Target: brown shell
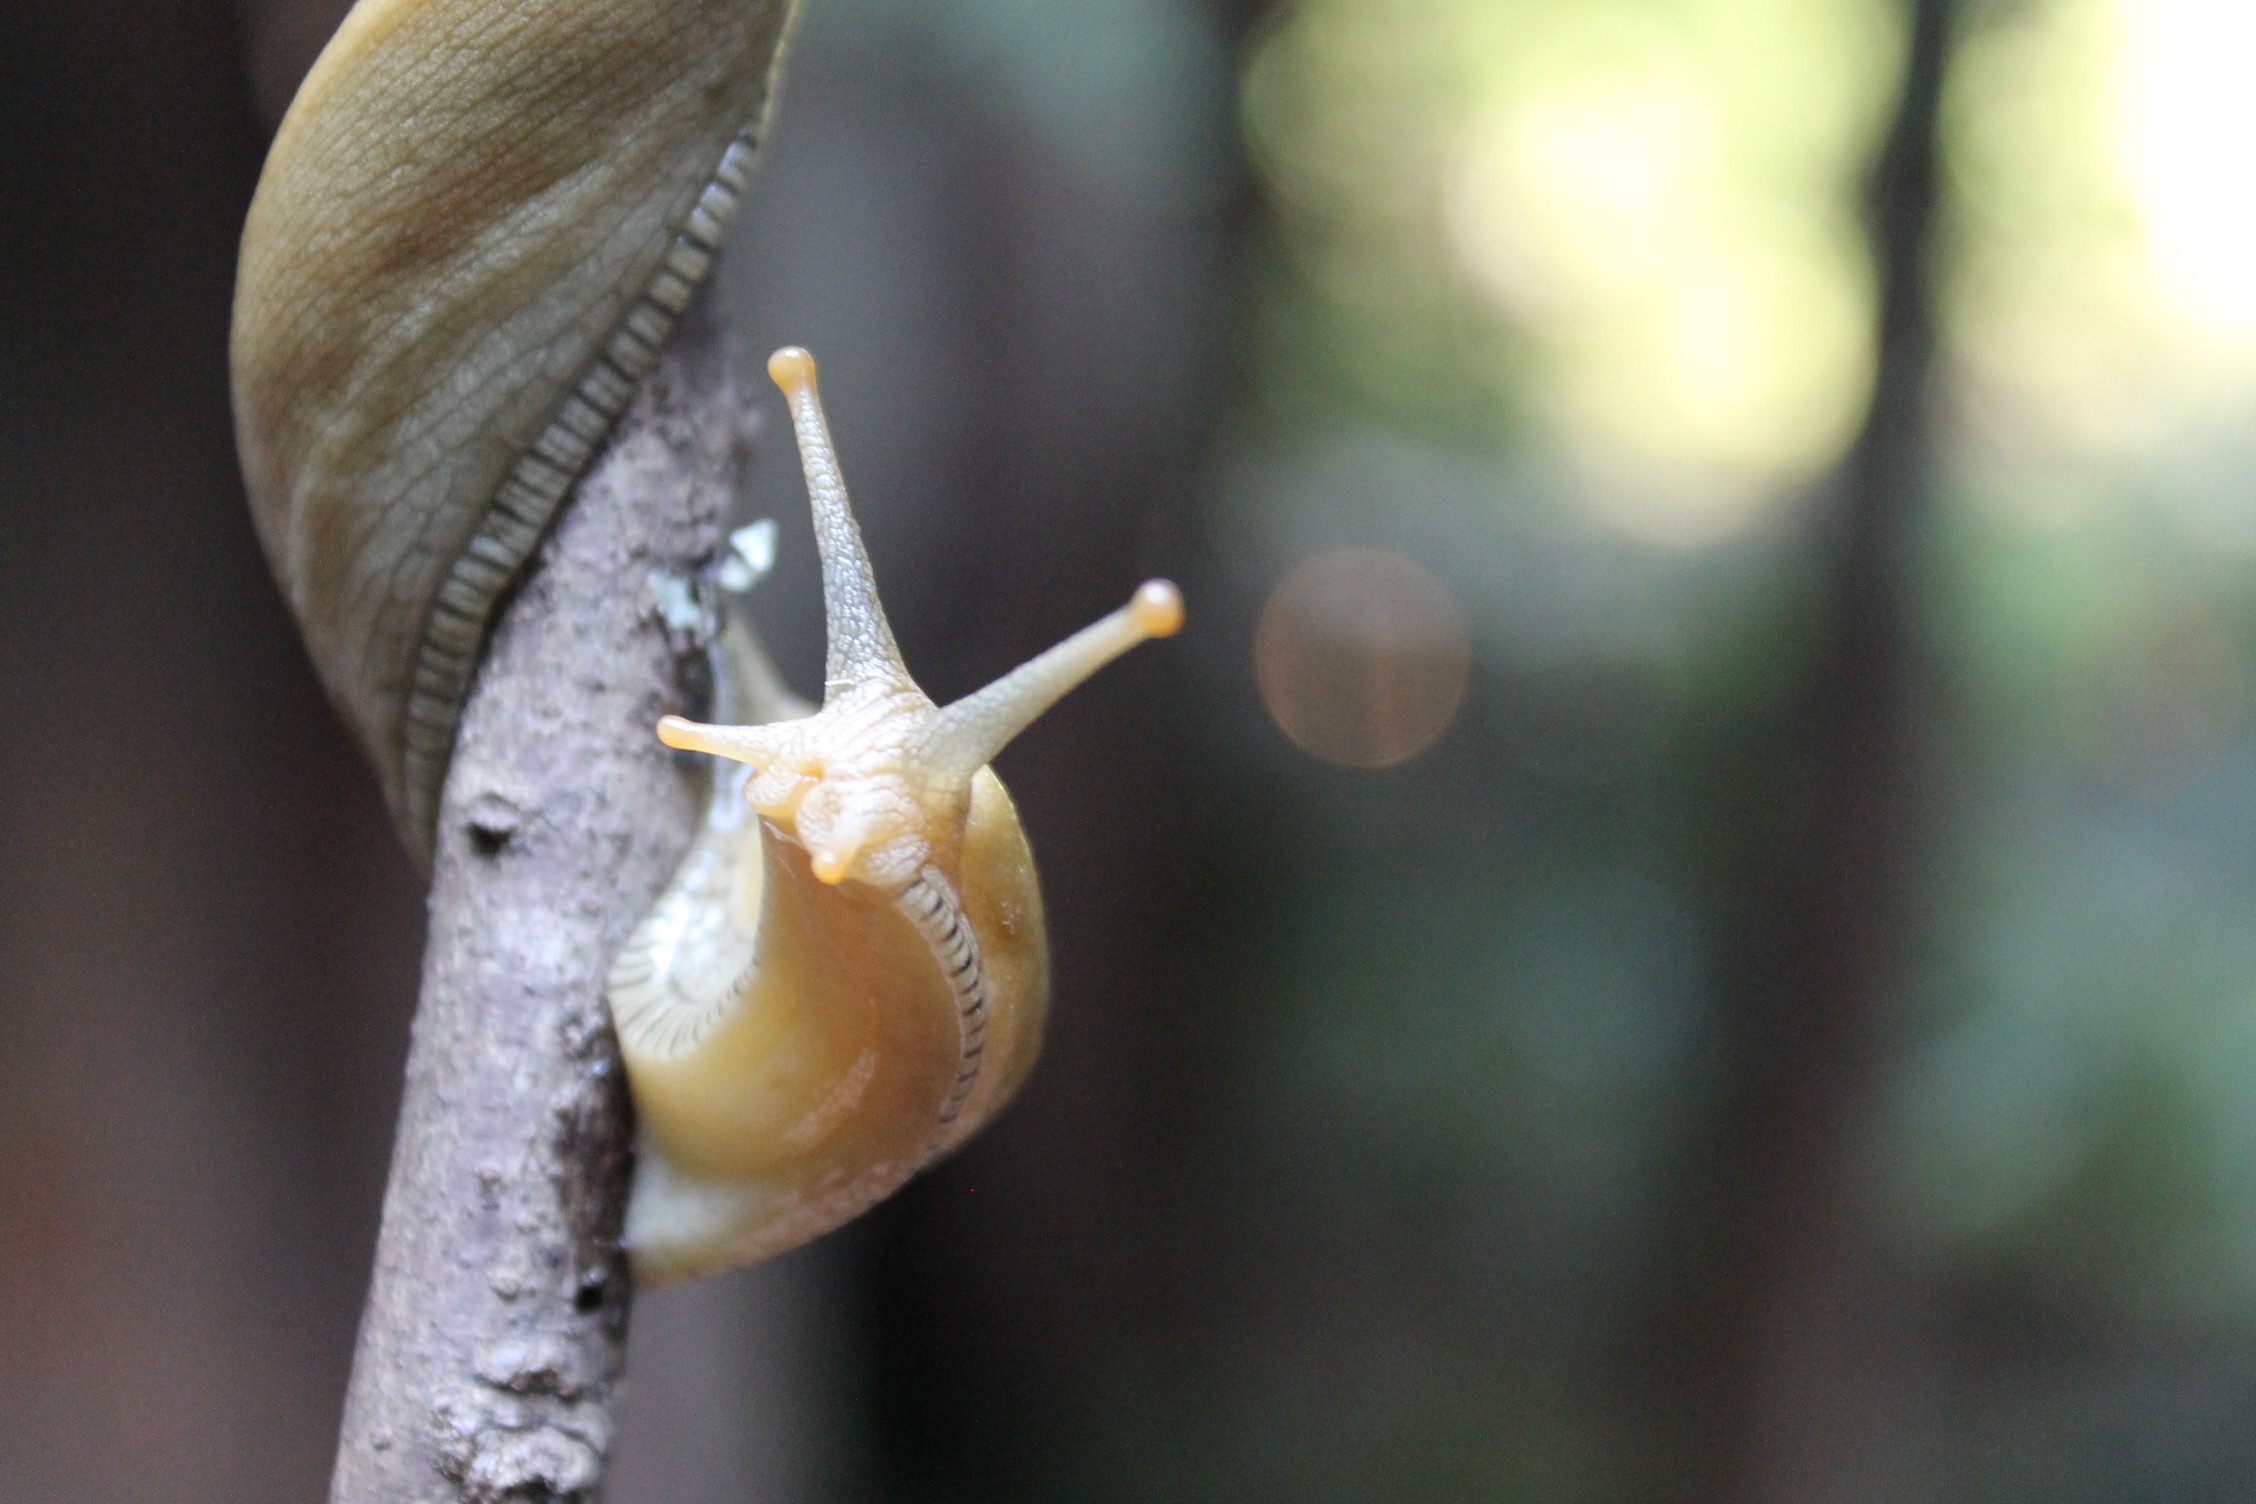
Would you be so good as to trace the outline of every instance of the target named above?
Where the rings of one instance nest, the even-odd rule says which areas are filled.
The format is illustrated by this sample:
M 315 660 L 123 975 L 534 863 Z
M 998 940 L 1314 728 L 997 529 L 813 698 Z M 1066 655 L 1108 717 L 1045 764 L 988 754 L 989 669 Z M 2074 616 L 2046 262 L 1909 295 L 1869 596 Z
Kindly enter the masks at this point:
M 274 142 L 244 231 L 231 347 L 238 442 L 259 533 L 331 694 L 369 749 L 403 840 L 427 863 L 454 729 L 495 609 L 573 482 L 588 465 L 706 272 L 744 188 L 773 93 L 793 0 L 360 0 L 307 77 Z

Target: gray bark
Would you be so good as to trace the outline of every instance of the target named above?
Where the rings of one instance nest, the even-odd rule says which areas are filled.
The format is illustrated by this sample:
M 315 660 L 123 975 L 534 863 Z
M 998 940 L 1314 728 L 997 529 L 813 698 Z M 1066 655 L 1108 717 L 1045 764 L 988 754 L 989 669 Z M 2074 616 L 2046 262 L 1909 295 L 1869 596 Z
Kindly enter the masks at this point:
M 686 845 L 700 800 L 695 778 L 655 741 L 653 726 L 701 658 L 701 645 L 660 622 L 649 576 L 686 574 L 713 553 L 741 463 L 744 409 L 709 319 L 694 313 L 551 534 L 496 629 L 467 709 L 443 799 L 424 974 L 373 1279 L 361 1327 L 332 1490 L 333 1504 L 592 1500 L 601 1490 L 623 1365 L 632 1288 L 619 1240 L 630 1170 L 631 1114 L 602 992 L 608 963 Z

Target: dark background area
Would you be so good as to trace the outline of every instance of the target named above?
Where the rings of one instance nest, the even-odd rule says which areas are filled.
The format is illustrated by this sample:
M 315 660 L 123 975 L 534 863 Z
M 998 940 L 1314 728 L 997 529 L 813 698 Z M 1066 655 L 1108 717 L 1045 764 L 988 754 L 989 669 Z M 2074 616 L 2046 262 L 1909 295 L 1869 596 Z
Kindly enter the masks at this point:
M 640 1303 L 614 1500 L 2225 1500 L 2256 1486 L 2256 742 L 2249 733 L 2251 393 L 2227 312 L 2184 315 L 2187 346 L 2009 312 L 2098 306 L 2063 265 L 2122 231 L 2085 79 L 2165 34 L 2232 58 L 2253 39 L 2189 0 L 1949 5 L 1380 0 L 812 0 L 774 139 L 716 291 L 748 362 L 786 340 L 810 345 L 898 637 L 936 698 L 973 689 L 1165 572 L 1186 586 L 1192 629 L 1106 670 L 1000 759 L 1043 864 L 1058 978 L 1049 1048 L 1021 1103 L 975 1145 L 848 1230 L 783 1260 Z M 303 0 L 0 0 L 0 1303 L 0 1497 L 38 1501 L 303 1499 L 323 1490 L 371 1247 L 416 978 L 421 894 L 258 557 L 232 454 L 224 356 L 235 241 L 272 122 L 342 7 Z M 1579 323 L 1714 249 L 1664 213 L 1672 125 L 1624 167 L 1611 131 L 1675 85 L 1545 116 L 1580 68 L 1630 80 L 1719 78 L 1716 166 L 1685 201 L 1737 205 L 1720 245 L 1839 244 L 1844 396 L 1729 487 L 1709 483 L 1720 418 L 1674 448 L 1625 422 L 1664 410 Z M 1257 631 L 1288 664 L 1362 663 L 1383 691 L 1465 677 L 1430 748 L 1376 771 L 1323 760 L 1324 728 L 1392 734 L 1398 722 L 1256 673 Z M 782 524 L 780 567 L 752 609 L 795 683 L 817 678 L 820 610 L 796 464 L 772 444 L 744 506 Z M 1528 281 L 1557 209 L 1647 216 L 1653 258 L 1579 292 Z M 1289 611 L 1288 571 L 1338 546 L 1390 551 L 1436 592 L 1419 616 L 1375 584 Z M 1837 115 L 1831 164 L 1748 210 L 1748 166 Z M 1730 318 L 1723 345 L 1788 369 L 1832 327 L 1804 309 L 1767 345 Z M 1850 105 L 1731 126 L 1766 76 Z M 2188 413 L 2079 449 L 2133 402 L 2190 391 Z M 1518 251 L 1480 262 L 1491 182 Z M 2256 124 L 2225 112 L 2200 138 L 2229 163 Z M 2068 440 L 2027 416 L 2067 390 Z

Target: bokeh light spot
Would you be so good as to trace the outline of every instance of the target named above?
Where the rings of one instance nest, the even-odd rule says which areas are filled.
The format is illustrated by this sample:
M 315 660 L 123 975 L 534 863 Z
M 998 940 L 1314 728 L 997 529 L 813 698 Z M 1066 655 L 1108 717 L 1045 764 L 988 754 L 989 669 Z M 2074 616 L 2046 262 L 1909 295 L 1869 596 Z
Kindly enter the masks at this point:
M 1255 634 L 1255 664 L 1263 701 L 1278 725 L 1295 744 L 1316 757 L 1347 767 L 1380 768 L 1402 763 L 1432 743 L 1448 728 L 1464 698 L 1470 660 L 1467 621 L 1446 586 L 1428 571 L 1395 551 L 1347 547 L 1301 562 L 1268 597 Z
M 1465 440 L 1537 451 L 1572 477 L 1574 498 L 1602 525 L 1661 548 L 1698 549 L 1744 533 L 1800 497 L 1847 449 L 1867 406 L 1872 364 L 1872 283 L 1856 202 L 1896 78 L 1901 12 L 1872 0 L 1712 0 L 1657 6 L 1638 0 L 1300 0 L 1255 48 L 1243 94 L 1249 149 L 1282 211 L 1279 224 L 1296 278 L 1275 311 L 1287 385 L 1322 381 L 1325 348 L 1338 360 L 1337 382 L 1380 416 L 1421 409 Z
M 2256 95 L 2240 84 L 2256 37 L 2256 12 L 2240 0 L 2053 0 L 2011 10 L 1972 35 L 1954 72 L 1946 138 L 1963 218 L 1945 303 L 1972 471 L 2011 478 L 1984 482 L 1985 497 L 2007 515 L 2041 526 L 2073 525 L 2108 490 L 2106 465 L 2205 444 L 2218 422 L 2235 423 L 2256 390 L 2256 282 L 2246 271 L 2256 250 L 2256 207 L 2238 186 L 2256 118 Z
M 2119 101 L 2118 146 L 2125 173 L 2143 213 L 2153 273 L 2163 293 L 2189 321 L 2242 341 L 2256 336 L 2256 281 L 2248 273 L 2256 248 L 2256 200 L 2231 186 L 2243 176 L 2252 133 L 2256 133 L 2256 95 L 2246 87 L 2246 72 L 2256 52 L 2256 12 L 2242 0 L 2145 0 L 2121 7 L 2124 32 Z

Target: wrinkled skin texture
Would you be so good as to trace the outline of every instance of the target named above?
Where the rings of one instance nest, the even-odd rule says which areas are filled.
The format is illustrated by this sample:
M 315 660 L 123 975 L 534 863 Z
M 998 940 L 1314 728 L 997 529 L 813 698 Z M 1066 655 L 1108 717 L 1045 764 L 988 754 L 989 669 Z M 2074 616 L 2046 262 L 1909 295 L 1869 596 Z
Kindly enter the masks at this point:
M 732 143 L 765 116 L 790 7 L 786 0 L 609 0 L 596 8 L 553 0 L 362 0 L 309 73 L 278 134 L 244 230 L 232 348 L 238 440 L 260 534 L 329 689 L 371 754 L 404 840 L 425 859 L 451 730 L 410 769 L 407 710 L 437 600 L 512 468 L 545 431 L 651 286 Z M 472 575 L 468 664 L 519 556 Z M 467 688 L 467 665 L 440 698 Z

